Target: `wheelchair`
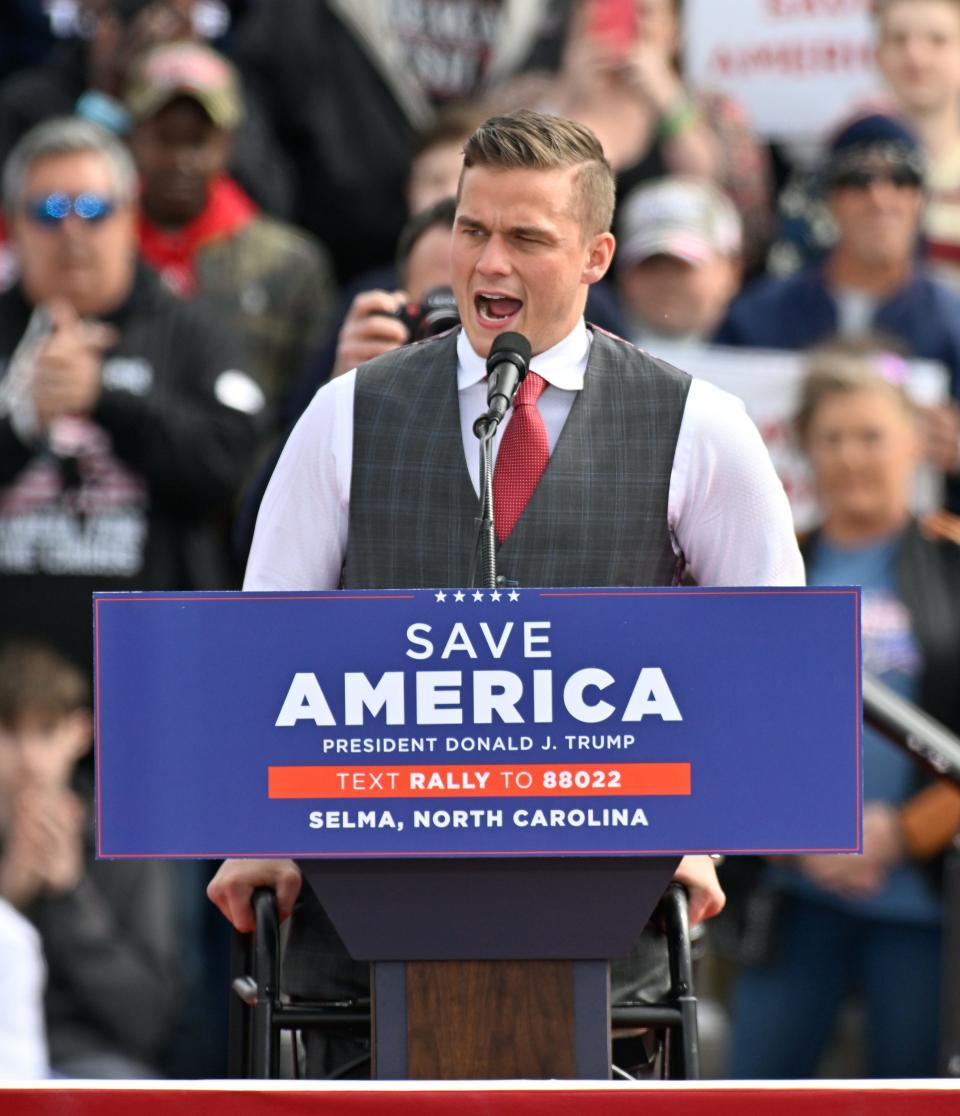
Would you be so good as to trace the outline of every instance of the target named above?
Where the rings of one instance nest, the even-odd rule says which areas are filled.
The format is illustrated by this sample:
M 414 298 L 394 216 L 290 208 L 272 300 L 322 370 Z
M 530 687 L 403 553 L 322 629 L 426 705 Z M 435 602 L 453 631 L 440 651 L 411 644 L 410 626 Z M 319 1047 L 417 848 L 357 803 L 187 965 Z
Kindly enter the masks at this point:
M 254 893 L 255 931 L 250 935 L 234 934 L 233 977 L 231 989 L 229 1071 L 231 1077 L 258 1079 L 281 1077 L 281 1051 L 289 1048 L 290 1068 L 282 1076 L 303 1077 L 299 1032 L 310 1030 L 334 1039 L 353 1039 L 369 1048 L 371 1005 L 369 999 L 319 1002 L 291 1001 L 280 991 L 281 939 L 274 892 L 261 888 Z M 685 890 L 675 882 L 668 887 L 649 923 L 665 938 L 669 984 L 666 995 L 652 1003 L 637 999 L 616 1001 L 611 1008 L 612 1052 L 611 1076 L 616 1080 L 699 1079 L 699 1047 L 693 961 Z M 370 1064 L 368 1050 L 342 1065 L 328 1079 L 351 1077 Z

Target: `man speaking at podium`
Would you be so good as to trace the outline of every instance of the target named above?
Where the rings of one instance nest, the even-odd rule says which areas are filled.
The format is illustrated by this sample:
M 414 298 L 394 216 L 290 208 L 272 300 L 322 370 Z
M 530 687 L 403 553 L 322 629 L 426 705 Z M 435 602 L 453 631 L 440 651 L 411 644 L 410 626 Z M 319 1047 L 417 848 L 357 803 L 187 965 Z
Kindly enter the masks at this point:
M 499 571 L 509 586 L 669 586 L 686 572 L 703 585 L 800 585 L 805 579 L 787 500 L 757 431 L 738 400 L 583 322 L 588 287 L 604 277 L 613 257 L 614 176 L 592 131 L 571 121 L 525 110 L 486 121 L 466 143 L 452 249 L 452 275 L 463 328 L 377 358 L 321 388 L 289 439 L 261 505 L 244 587 L 249 590 L 468 586 L 475 544 L 480 455 L 472 424 L 487 410 L 486 359 L 498 334 L 520 332 L 531 344 L 530 370 L 495 438 L 494 503 Z M 252 930 L 251 892 L 258 884 L 276 887 L 281 915 L 289 914 L 301 889 L 300 873 L 292 861 L 232 860 L 223 864 L 207 892 L 239 931 Z M 719 912 L 724 900 L 708 857 L 686 857 L 676 875 L 689 888 L 692 923 Z

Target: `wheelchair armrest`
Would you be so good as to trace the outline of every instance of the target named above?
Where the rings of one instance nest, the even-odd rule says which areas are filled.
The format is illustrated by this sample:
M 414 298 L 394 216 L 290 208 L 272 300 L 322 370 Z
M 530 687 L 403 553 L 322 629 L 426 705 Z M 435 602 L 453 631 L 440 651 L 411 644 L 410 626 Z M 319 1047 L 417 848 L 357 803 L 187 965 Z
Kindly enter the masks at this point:
M 257 987 L 257 998 L 259 1002 L 276 1003 L 279 998 L 280 942 L 279 921 L 275 891 L 271 888 L 260 887 L 255 889 L 251 901 L 254 910 L 255 922 L 252 956 L 252 975 Z
M 659 908 L 668 942 L 668 952 L 670 968 L 671 986 L 675 995 L 679 998 L 692 995 L 694 986 L 691 950 L 687 891 L 679 882 L 671 882 L 659 904 Z

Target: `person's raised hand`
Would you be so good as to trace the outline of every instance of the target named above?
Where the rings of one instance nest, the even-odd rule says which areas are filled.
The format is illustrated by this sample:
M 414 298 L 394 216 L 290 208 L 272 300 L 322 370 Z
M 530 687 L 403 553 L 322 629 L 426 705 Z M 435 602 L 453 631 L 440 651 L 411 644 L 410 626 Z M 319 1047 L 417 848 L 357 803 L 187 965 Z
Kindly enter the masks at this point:
M 68 788 L 28 787 L 19 792 L 5 838 L 0 867 L 0 894 L 18 909 L 24 909 L 42 894 L 61 894 L 78 886 L 84 871 L 83 829 L 85 812 L 80 799 Z
M 408 299 L 407 293 L 400 291 L 373 290 L 360 293 L 354 299 L 339 334 L 333 376 L 339 376 L 368 360 L 394 350 L 409 342 L 410 336 L 407 327 L 393 315 Z
M 623 77 L 621 70 L 623 54 L 616 45 L 598 36 L 587 34 L 570 34 L 564 53 L 560 78 L 564 94 L 563 103 L 565 107 L 579 109 L 588 105 L 622 83 Z
M 104 352 L 116 342 L 117 333 L 110 325 L 82 320 L 65 300 L 53 300 L 47 306 L 53 332 L 38 348 L 34 361 L 32 395 L 38 422 L 42 428 L 47 428 L 53 419 L 66 415 L 86 415 L 93 410 L 101 393 L 101 368 Z
M 640 37 L 622 57 L 618 73 L 623 81 L 646 100 L 657 114 L 665 113 L 683 93 L 683 86 L 669 59 L 658 46 Z
M 45 892 L 49 894 L 62 894 L 73 890 L 80 882 L 84 874 L 84 828 L 86 817 L 86 810 L 80 798 L 70 788 L 58 788 L 45 795 L 46 802 L 42 804 L 46 846 L 44 869 Z

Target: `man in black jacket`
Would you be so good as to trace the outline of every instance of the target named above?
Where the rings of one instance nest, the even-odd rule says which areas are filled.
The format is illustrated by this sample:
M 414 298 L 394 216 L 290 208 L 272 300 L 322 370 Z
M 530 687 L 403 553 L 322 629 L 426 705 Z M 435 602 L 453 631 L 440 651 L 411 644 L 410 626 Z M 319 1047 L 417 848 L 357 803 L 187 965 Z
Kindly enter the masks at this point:
M 245 371 L 232 342 L 191 306 L 169 295 L 157 277 L 136 262 L 135 173 L 127 151 L 113 136 L 82 120 L 55 119 L 31 131 L 12 152 L 4 171 L 4 204 L 22 269 L 20 284 L 0 298 L 0 605 L 6 633 L 47 640 L 85 667 L 90 661 L 90 593 L 93 589 L 223 588 L 231 583 L 216 522 L 237 489 L 254 448 L 263 395 Z

